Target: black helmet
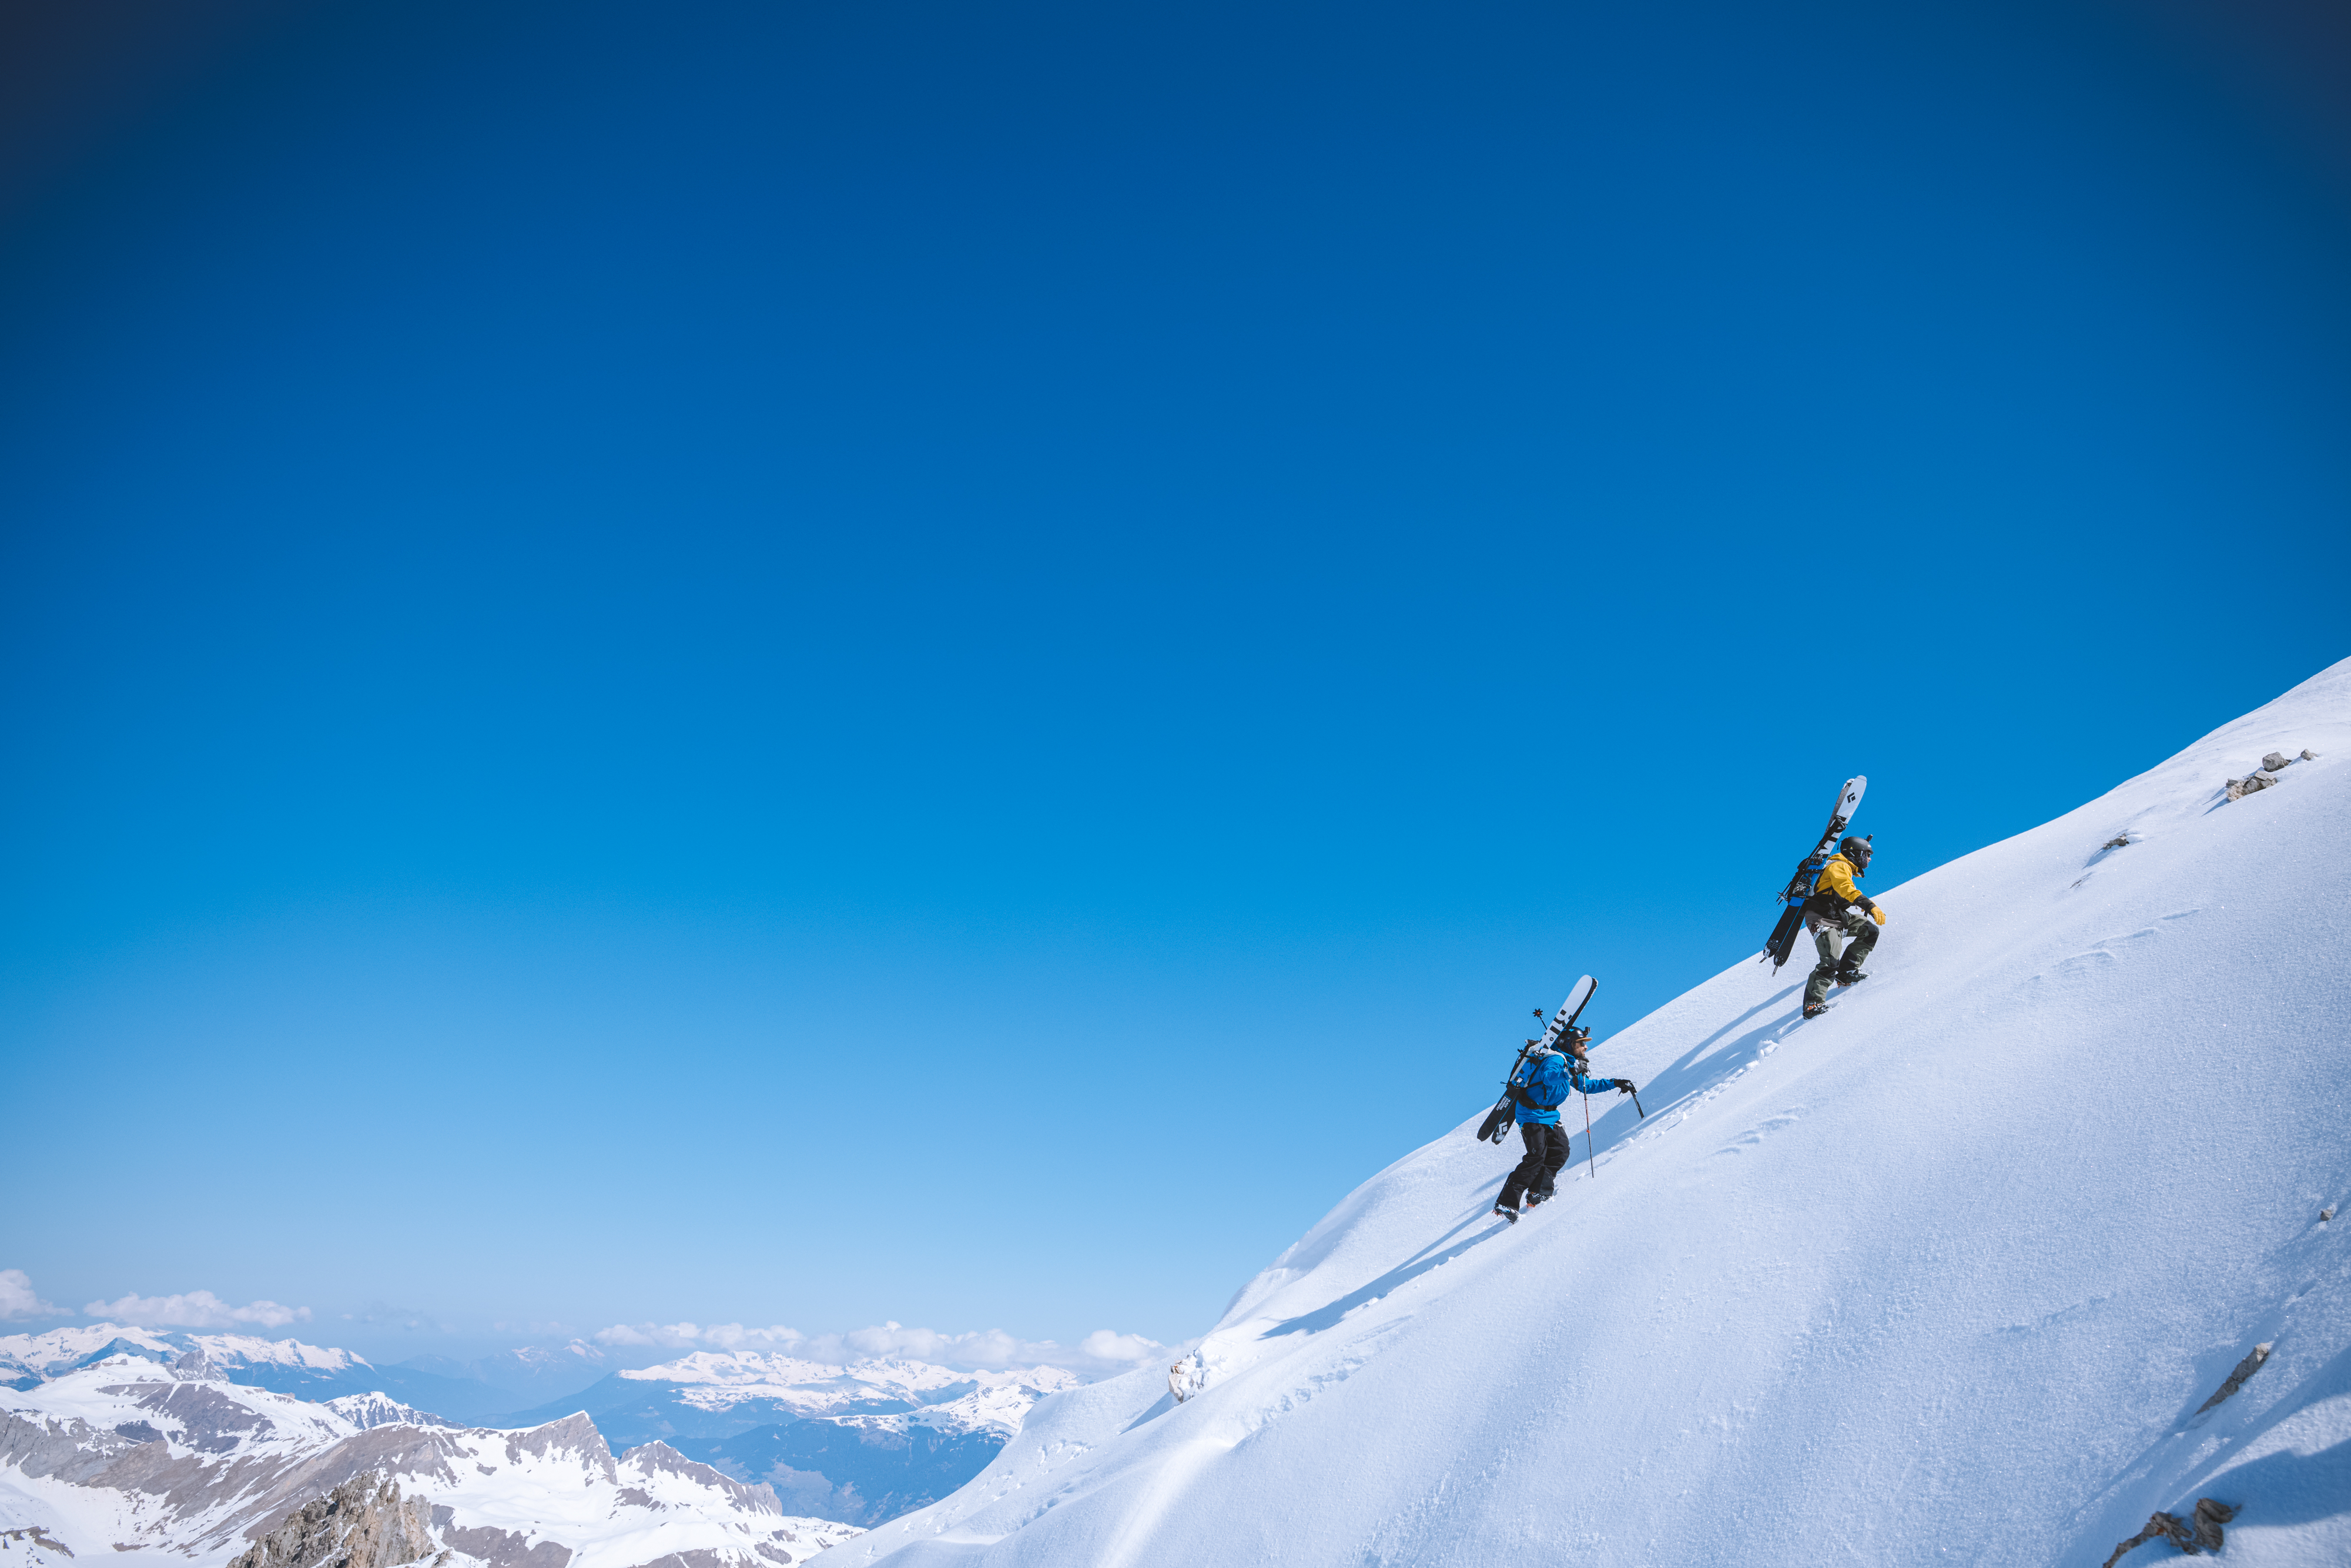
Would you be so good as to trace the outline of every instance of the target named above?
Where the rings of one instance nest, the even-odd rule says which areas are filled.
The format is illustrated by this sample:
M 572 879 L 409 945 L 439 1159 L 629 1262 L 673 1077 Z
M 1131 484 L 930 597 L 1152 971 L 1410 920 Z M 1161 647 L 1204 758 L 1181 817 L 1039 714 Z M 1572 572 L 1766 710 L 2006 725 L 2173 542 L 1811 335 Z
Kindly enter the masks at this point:
M 1869 838 L 1847 836 L 1839 842 L 1837 852 L 1853 862 L 1857 871 L 1865 871 L 1874 850 Z

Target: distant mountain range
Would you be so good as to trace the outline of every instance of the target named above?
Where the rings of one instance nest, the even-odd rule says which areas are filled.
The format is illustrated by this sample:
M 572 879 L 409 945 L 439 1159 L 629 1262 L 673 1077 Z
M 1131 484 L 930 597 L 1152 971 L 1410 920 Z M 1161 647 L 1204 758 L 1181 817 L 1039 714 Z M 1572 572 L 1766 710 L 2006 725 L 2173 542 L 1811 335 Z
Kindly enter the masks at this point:
M 967 1372 L 896 1357 L 835 1366 L 781 1354 L 698 1353 L 657 1366 L 615 1371 L 597 1346 L 528 1347 L 468 1363 L 430 1357 L 386 1367 L 347 1350 L 237 1335 L 203 1335 L 101 1324 L 0 1337 L 0 1385 L 26 1394 L 99 1364 L 148 1364 L 162 1376 L 193 1354 L 208 1378 L 324 1406 L 357 1430 L 381 1427 L 539 1429 L 582 1413 L 614 1453 L 658 1443 L 737 1482 L 771 1486 L 787 1513 L 868 1528 L 940 1500 L 977 1474 L 1002 1448 L 1040 1398 L 1081 1385 L 1078 1376 L 1056 1367 Z M 541 1402 L 521 1409 L 517 1392 L 538 1395 Z
M 501 1413 L 551 1401 L 588 1387 L 613 1369 L 607 1352 L 580 1340 L 559 1348 L 524 1346 L 469 1363 L 434 1355 L 381 1366 L 350 1351 L 243 1335 L 199 1334 L 102 1323 L 0 1337 L 0 1386 L 22 1390 L 111 1355 L 128 1354 L 166 1364 L 192 1350 L 202 1350 L 209 1364 L 232 1382 L 318 1401 L 371 1393 L 385 1394 L 407 1406 L 467 1425 L 494 1425 Z
M 577 1394 L 497 1419 L 502 1426 L 533 1426 L 584 1411 L 610 1443 L 622 1446 L 660 1441 L 737 1479 L 771 1484 L 788 1509 L 869 1527 L 942 1498 L 986 1468 L 1040 1397 L 1081 1385 L 1076 1375 L 1054 1366 L 967 1373 L 901 1358 L 875 1359 L 844 1366 L 748 1352 L 699 1353 L 654 1367 L 619 1371 Z
M 225 1379 L 200 1348 L 166 1365 L 134 1351 L 117 1352 L 0 1394 L 0 1511 L 15 1568 L 64 1568 L 98 1560 L 220 1568 L 348 1482 L 398 1486 L 413 1504 L 424 1553 L 442 1568 L 788 1568 L 859 1532 L 836 1521 L 787 1514 L 769 1487 L 744 1484 L 655 1442 L 616 1456 L 590 1422 L 577 1416 L 520 1432 L 435 1424 L 374 1394 L 316 1402 Z

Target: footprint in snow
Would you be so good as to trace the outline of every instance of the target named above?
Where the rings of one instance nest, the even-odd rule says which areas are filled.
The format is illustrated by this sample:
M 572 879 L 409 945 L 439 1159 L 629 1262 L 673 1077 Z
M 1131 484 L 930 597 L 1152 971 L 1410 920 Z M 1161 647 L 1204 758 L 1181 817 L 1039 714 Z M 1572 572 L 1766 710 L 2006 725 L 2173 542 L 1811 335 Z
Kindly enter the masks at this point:
M 2073 956 L 2060 962 L 2057 967 L 2064 972 L 2079 973 L 2116 961 L 2120 956 L 2116 949 L 2157 936 L 2159 933 L 2158 927 L 2149 926 L 2119 937 L 2104 939 L 2089 951 Z
M 1730 1144 L 1717 1151 L 1718 1155 L 1738 1155 L 1761 1145 L 1767 1136 L 1794 1124 L 1798 1119 L 1795 1113 L 1790 1113 L 1771 1118 L 1734 1138 Z

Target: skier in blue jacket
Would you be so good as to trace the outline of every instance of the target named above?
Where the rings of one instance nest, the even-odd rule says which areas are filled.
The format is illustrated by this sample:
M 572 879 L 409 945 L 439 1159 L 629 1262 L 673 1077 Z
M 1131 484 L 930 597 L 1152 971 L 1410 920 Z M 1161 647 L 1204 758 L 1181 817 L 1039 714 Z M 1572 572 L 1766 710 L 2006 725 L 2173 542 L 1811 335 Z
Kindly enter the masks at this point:
M 1588 1030 L 1573 1030 L 1566 1036 L 1567 1052 L 1540 1049 L 1529 1054 L 1511 1076 L 1509 1091 L 1527 1153 L 1505 1181 L 1493 1212 L 1515 1223 L 1522 1194 L 1531 1208 L 1553 1196 L 1555 1178 L 1569 1158 L 1569 1135 L 1561 1124 L 1559 1108 L 1573 1091 L 1590 1095 L 1612 1089 L 1629 1093 L 1633 1087 L 1629 1080 L 1586 1077 Z

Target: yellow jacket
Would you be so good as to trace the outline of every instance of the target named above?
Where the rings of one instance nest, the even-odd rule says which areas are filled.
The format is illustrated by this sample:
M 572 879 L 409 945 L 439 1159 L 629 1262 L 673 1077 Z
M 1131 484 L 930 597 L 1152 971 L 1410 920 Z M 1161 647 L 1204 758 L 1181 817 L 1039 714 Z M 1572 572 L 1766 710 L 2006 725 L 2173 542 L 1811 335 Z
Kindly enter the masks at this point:
M 1829 858 L 1813 884 L 1813 896 L 1824 903 L 1834 900 L 1858 905 L 1866 912 L 1873 907 L 1873 901 L 1857 888 L 1854 881 L 1854 866 L 1844 855 L 1840 854 Z

